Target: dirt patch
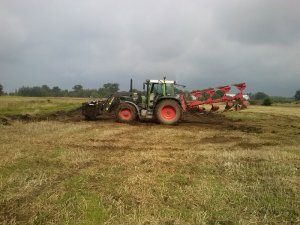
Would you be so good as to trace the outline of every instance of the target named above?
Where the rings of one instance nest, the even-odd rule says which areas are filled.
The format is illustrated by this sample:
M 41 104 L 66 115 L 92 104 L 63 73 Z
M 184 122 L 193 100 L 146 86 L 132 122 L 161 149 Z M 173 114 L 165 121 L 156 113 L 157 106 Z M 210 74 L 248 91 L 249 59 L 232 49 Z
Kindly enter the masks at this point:
M 236 137 L 222 136 L 215 135 L 211 137 L 206 137 L 201 139 L 201 143 L 212 143 L 217 144 L 215 143 L 219 144 L 223 143 L 236 142 L 241 139 L 240 137 Z
M 10 125 L 11 125 L 10 121 L 6 118 L 0 118 L 0 125 L 7 125 L 5 126 Z
M 262 128 L 260 127 L 253 126 L 242 124 L 229 124 L 226 126 L 228 130 L 237 130 L 248 133 L 263 133 Z
M 83 118 L 81 114 L 81 108 L 77 108 L 77 109 L 70 111 L 60 111 L 47 115 L 38 115 L 34 117 L 34 120 L 51 120 L 66 121 L 64 122 L 70 121 L 72 122 L 81 121 Z
M 233 120 L 226 118 L 224 114 L 219 113 L 213 114 L 197 114 L 187 113 L 183 116 L 181 126 L 199 126 L 203 127 L 219 129 L 226 130 L 235 130 L 248 133 L 262 133 L 263 131 L 261 127 L 246 124 L 241 120 Z M 222 137 L 218 137 L 221 143 L 223 141 Z
M 77 109 L 70 111 L 58 111 L 53 113 L 47 114 L 39 114 L 33 115 L 27 114 L 8 116 L 4 118 L 2 118 L 1 117 L 0 124 L 5 125 L 10 125 L 12 121 L 17 120 L 25 122 L 31 122 L 49 120 L 53 120 L 67 122 L 74 122 L 83 120 L 83 116 L 81 114 L 81 108 L 77 108 Z
M 225 117 L 225 115 L 220 113 L 212 114 L 185 113 L 182 118 L 178 125 L 181 127 L 199 127 L 209 129 L 235 130 L 249 133 L 262 133 L 262 128 L 251 125 L 246 124 L 242 121 L 234 121 L 229 119 Z M 12 121 L 17 120 L 25 122 L 47 121 L 75 122 L 84 121 L 84 117 L 81 111 L 81 107 L 71 111 L 58 111 L 53 113 L 47 114 L 41 114 L 31 115 L 27 114 L 10 116 L 0 119 L 0 124 L 5 125 L 10 125 Z M 95 121 L 104 122 L 102 121 L 114 122 L 114 116 L 108 113 L 98 117 Z M 231 137 L 229 141 L 229 139 L 225 137 L 219 136 L 221 137 L 215 137 L 210 140 L 211 139 L 203 140 L 207 142 L 212 142 L 212 139 L 216 142 L 221 143 L 230 141 L 234 141 Z M 133 125 L 150 125 L 154 126 L 159 124 L 154 120 L 141 120 Z
M 236 147 L 246 149 L 257 149 L 261 148 L 265 146 L 275 146 L 278 144 L 274 142 L 255 143 L 247 142 L 241 142 L 239 143 L 238 143 L 234 146 Z
M 225 115 L 219 113 L 213 114 L 206 114 L 190 113 L 186 113 L 183 115 L 182 122 L 188 124 L 188 123 L 199 124 L 206 125 L 204 124 L 209 124 L 222 125 L 228 121 L 229 121 L 225 116 Z

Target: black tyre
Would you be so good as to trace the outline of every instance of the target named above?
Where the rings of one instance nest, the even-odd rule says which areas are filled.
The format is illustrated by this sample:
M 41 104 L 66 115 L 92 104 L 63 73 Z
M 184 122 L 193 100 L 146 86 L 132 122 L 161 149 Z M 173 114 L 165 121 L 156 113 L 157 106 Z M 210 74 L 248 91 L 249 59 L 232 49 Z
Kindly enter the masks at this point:
M 121 103 L 117 108 L 115 111 L 115 115 L 118 122 L 127 123 L 131 123 L 135 121 L 136 121 L 137 117 L 137 112 L 136 108 L 132 105 L 128 103 Z
M 179 104 L 174 100 L 161 100 L 163 101 L 159 102 L 155 110 L 155 113 L 156 117 L 160 123 L 168 125 L 172 125 L 178 123 L 181 117 L 181 108 Z

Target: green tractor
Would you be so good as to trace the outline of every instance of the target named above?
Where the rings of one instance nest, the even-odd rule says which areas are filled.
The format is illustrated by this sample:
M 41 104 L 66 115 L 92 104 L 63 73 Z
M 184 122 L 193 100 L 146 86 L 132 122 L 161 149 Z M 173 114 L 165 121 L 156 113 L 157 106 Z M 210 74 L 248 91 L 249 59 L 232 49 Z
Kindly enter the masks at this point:
M 95 101 L 83 103 L 82 108 L 82 112 L 86 119 L 91 120 L 95 119 L 100 115 L 107 113 L 114 113 L 116 120 L 125 123 L 131 123 L 140 119 L 157 119 L 160 123 L 170 125 L 178 123 L 179 120 L 182 114 L 182 102 L 178 93 L 176 93 L 177 88 L 175 86 L 177 85 L 175 81 L 171 81 L 164 78 L 163 80 L 148 80 L 143 84 L 144 94 L 132 91 L 132 82 L 131 80 L 130 92 L 117 92 L 105 100 L 101 101 Z

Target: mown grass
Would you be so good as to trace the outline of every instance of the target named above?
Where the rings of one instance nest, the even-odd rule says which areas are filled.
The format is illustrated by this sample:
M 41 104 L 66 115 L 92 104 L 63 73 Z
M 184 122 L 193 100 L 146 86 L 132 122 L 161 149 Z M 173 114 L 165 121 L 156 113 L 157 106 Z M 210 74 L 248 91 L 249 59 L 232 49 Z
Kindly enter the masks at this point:
M 0 136 L 0 220 L 5 224 L 165 224 L 299 224 L 300 193 L 299 180 L 300 108 L 270 107 L 255 106 L 245 111 L 226 113 L 224 117 L 220 115 L 201 116 L 192 122 L 183 122 L 177 126 L 165 126 L 152 123 L 140 123 L 133 125 L 122 124 L 107 120 L 91 122 L 80 121 L 74 122 L 47 121 L 24 123 L 17 121 L 8 126 L 1 125 Z
M 67 111 L 75 109 L 81 106 L 81 103 L 86 100 L 82 98 L 67 98 L 69 97 L 64 98 L 60 97 L 61 98 L 49 97 L 32 97 L 10 96 L 0 96 L 0 117 L 30 114 L 28 115 L 41 114 L 46 114 L 54 112 L 64 110 L 62 111 Z

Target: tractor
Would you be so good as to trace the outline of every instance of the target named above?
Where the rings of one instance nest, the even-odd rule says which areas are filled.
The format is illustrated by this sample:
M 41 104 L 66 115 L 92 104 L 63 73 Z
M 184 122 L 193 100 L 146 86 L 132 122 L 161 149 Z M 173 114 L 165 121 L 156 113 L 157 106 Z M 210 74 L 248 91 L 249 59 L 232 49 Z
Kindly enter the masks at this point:
M 230 86 L 224 86 L 217 88 L 223 95 L 216 99 L 213 98 L 216 92 L 212 87 L 204 90 L 195 90 L 189 93 L 192 98 L 193 99 L 188 101 L 184 92 L 179 91 L 183 85 L 176 84 L 176 81 L 166 80 L 165 77 L 161 80 L 147 80 L 143 85 L 143 93 L 139 92 L 134 92 L 132 88 L 132 80 L 131 80 L 129 92 L 116 92 L 104 100 L 86 102 L 82 104 L 82 112 L 86 119 L 90 120 L 94 120 L 100 115 L 107 113 L 113 113 L 118 122 L 131 123 L 138 120 L 149 119 L 156 119 L 159 123 L 169 125 L 177 124 L 182 116 L 183 112 L 190 111 L 202 113 L 207 113 L 202 105 L 207 104 L 211 105 L 211 109 L 209 113 L 217 111 L 220 107 L 215 104 L 221 102 L 226 102 L 225 111 L 233 108 L 236 110 L 246 108 L 249 104 L 243 96 L 243 92 L 246 87 L 245 83 L 234 84 L 240 92 L 231 97 L 227 94 L 231 88 Z M 200 100 L 199 98 L 205 95 L 205 100 Z

